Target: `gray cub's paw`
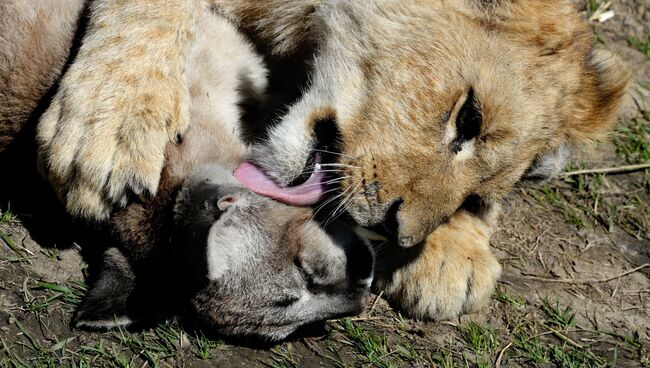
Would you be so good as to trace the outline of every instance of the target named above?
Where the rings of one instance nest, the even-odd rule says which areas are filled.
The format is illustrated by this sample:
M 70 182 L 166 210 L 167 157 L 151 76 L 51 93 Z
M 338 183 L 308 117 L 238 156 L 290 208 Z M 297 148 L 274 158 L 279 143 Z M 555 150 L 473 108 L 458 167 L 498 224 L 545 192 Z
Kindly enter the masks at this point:
M 87 294 L 76 313 L 74 324 L 76 328 L 95 329 L 109 329 L 122 326 L 128 326 L 135 322 L 128 309 L 128 300 L 135 288 L 135 277 L 127 260 L 117 248 L 110 248 L 104 254 L 101 272 L 97 280 Z

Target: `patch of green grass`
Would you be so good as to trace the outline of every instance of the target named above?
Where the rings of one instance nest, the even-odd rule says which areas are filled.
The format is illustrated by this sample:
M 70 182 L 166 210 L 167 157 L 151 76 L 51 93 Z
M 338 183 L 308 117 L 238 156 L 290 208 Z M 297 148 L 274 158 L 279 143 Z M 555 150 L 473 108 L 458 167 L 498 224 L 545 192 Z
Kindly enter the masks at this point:
M 621 193 L 611 193 L 611 186 L 605 186 L 605 176 L 598 174 L 586 174 L 564 177 L 536 188 L 529 189 L 528 193 L 541 205 L 561 213 L 568 223 L 579 229 L 591 228 L 595 226 L 601 226 L 606 231 L 611 233 L 617 226 L 630 235 L 640 240 L 644 238 L 650 238 L 650 206 L 639 192 L 650 190 L 650 170 L 645 170 L 646 175 L 641 177 L 641 181 L 635 181 L 633 185 L 639 189 Z M 613 141 L 616 146 L 617 154 L 629 164 L 640 164 L 650 162 L 650 111 L 641 111 L 643 117 L 638 118 L 621 125 Z M 584 165 L 577 165 L 573 164 L 565 168 L 569 171 L 584 169 Z
M 515 347 L 525 359 L 534 363 L 547 363 L 549 360 L 549 353 L 547 348 L 543 344 L 538 333 L 532 336 L 528 336 L 520 331 L 514 334 L 515 341 L 514 342 Z
M 497 287 L 493 297 L 498 301 L 509 305 L 515 308 L 520 309 L 526 306 L 526 302 L 525 298 L 518 296 L 513 296 L 507 293 L 503 287 Z
M 57 358 L 46 348 L 42 345 L 39 339 L 35 337 L 17 320 L 15 320 L 15 324 L 18 328 L 23 336 L 27 341 L 29 343 L 22 345 L 28 348 L 32 352 L 31 357 L 27 358 L 28 361 L 38 362 L 38 366 L 52 367 L 56 366 L 57 362 Z
M 11 322 L 20 333 L 9 341 L 0 338 L 0 366 L 4 367 L 25 368 L 91 367 L 133 367 L 132 361 L 121 364 L 114 364 L 115 357 L 107 352 L 104 357 L 92 352 L 87 355 L 84 347 L 69 347 L 78 337 L 70 337 L 51 343 L 47 342 L 41 338 L 39 333 L 34 331 L 16 319 Z
M 633 119 L 630 123 L 620 127 L 617 131 L 617 136 L 614 142 L 617 148 L 617 154 L 631 164 L 635 164 L 644 163 L 650 161 L 650 112 L 643 111 L 645 119 Z
M 647 235 L 650 230 L 650 206 L 637 195 L 633 195 L 628 201 L 628 203 L 620 206 L 614 206 L 611 210 L 612 214 L 610 217 L 612 222 L 615 222 L 628 234 L 640 240 Z M 610 228 L 613 226 L 610 222 Z
M 0 240 L 6 244 L 13 252 L 20 256 L 23 255 L 22 254 L 17 247 L 14 242 L 10 235 L 6 234 L 1 228 L 0 230 Z M 4 225 L 9 224 L 15 221 L 16 217 L 11 211 L 11 207 L 9 205 L 6 211 L 0 210 L 0 225 Z
M 456 368 L 457 366 L 454 360 L 454 356 L 450 352 L 444 351 L 439 351 L 438 353 L 434 355 L 434 357 L 433 362 L 438 366 L 442 368 Z
M 169 352 L 166 346 L 161 346 L 157 341 L 153 341 L 147 338 L 144 334 L 142 335 L 132 334 L 120 328 L 117 336 L 121 345 L 126 348 L 130 349 L 133 354 L 141 359 L 149 365 L 153 367 L 158 367 L 161 359 L 161 355 L 167 355 Z
M 610 205 L 607 224 L 609 231 L 616 225 L 620 226 L 626 233 L 639 239 L 648 238 L 650 233 L 650 205 L 637 194 L 632 193 L 623 201 Z M 620 127 L 614 140 L 618 155 L 630 164 L 640 164 L 650 162 L 650 111 L 642 111 L 644 119 L 633 119 L 630 123 Z M 646 169 L 643 178 L 636 184 L 640 190 L 650 191 L 650 169 Z
M 650 367 L 650 356 L 642 356 L 640 360 L 640 365 L 645 368 Z
M 628 37 L 628 44 L 632 47 L 636 49 L 647 56 L 648 57 L 650 57 L 650 35 L 646 35 L 637 40 L 637 38 L 632 36 Z
M 343 358 L 341 349 L 337 340 L 331 339 L 326 339 L 324 342 L 328 351 L 332 353 L 332 355 L 326 354 L 322 352 L 316 353 L 321 357 L 328 360 L 334 367 L 339 368 L 346 368 L 350 367 Z M 336 321 L 332 323 L 337 323 Z
M 224 343 L 218 341 L 213 341 L 201 335 L 195 337 L 189 336 L 175 323 L 164 323 L 156 327 L 137 333 L 128 332 L 122 329 L 100 335 L 95 333 L 90 343 L 78 344 L 85 339 L 75 335 L 50 344 L 43 337 L 39 331 L 13 318 L 13 322 L 20 334 L 8 341 L 0 339 L 0 367 L 41 367 L 45 368 L 72 367 L 118 367 L 122 368 L 145 367 L 161 367 L 176 366 L 180 356 L 203 351 L 205 359 L 210 359 L 209 351 Z
M 73 282 L 62 284 L 41 281 L 33 284 L 26 293 L 35 296 L 26 304 L 35 314 L 24 314 L 9 319 L 11 329 L 0 334 L 0 367 L 36 368 L 81 367 L 119 367 L 123 368 L 176 366 L 182 357 L 188 357 L 194 361 L 211 359 L 215 348 L 222 346 L 223 342 L 209 339 L 202 334 L 188 335 L 174 322 L 164 323 L 140 332 L 128 332 L 122 329 L 103 333 L 94 333 L 88 342 L 84 335 L 70 334 L 53 326 L 48 323 L 42 324 L 50 317 L 42 312 L 51 312 L 50 308 L 56 305 L 75 306 L 80 302 L 85 290 L 85 285 Z M 53 334 L 66 334 L 60 340 Z M 70 313 L 72 308 L 63 312 Z
M 641 366 L 644 366 L 644 360 L 649 363 L 647 358 L 649 355 L 642 339 L 641 339 L 639 331 L 626 331 L 622 333 L 617 333 L 616 331 L 604 330 L 600 328 L 596 311 L 592 315 L 588 316 L 594 329 L 578 328 L 583 332 L 595 334 L 600 337 L 604 336 L 605 337 L 613 338 L 614 341 L 609 342 L 622 350 L 633 353 L 637 358 Z
M 9 205 L 5 211 L 0 210 L 0 225 L 7 224 L 9 224 L 16 221 L 16 216 L 12 213 L 11 208 Z
M 66 285 L 62 285 L 41 281 L 36 285 L 35 289 L 40 290 L 47 290 L 55 294 L 48 299 L 51 301 L 56 300 L 60 300 L 65 303 L 76 307 L 80 304 L 87 291 L 87 286 L 82 281 L 74 281 Z
M 545 314 L 547 318 L 547 324 L 552 327 L 556 326 L 562 329 L 567 329 L 575 325 L 575 313 L 569 305 L 566 308 L 562 309 L 558 300 L 554 305 L 545 298 L 542 298 L 542 310 Z
M 585 229 L 600 226 L 606 231 L 611 233 L 617 226 L 630 235 L 640 239 L 650 237 L 650 206 L 639 193 L 644 188 L 626 193 L 611 193 L 611 188 L 605 186 L 605 176 L 601 174 L 582 174 L 562 178 L 535 188 L 528 189 L 527 193 L 541 205 L 562 214 L 566 222 L 579 229 Z M 630 162 L 636 163 L 637 158 L 644 159 L 649 155 L 650 140 L 644 141 L 633 133 L 630 140 L 622 140 L 618 142 L 619 152 L 625 152 L 623 156 L 628 157 Z M 650 189 L 650 170 L 647 171 L 645 188 Z M 582 169 L 582 166 L 571 165 L 566 169 L 570 171 Z
M 482 326 L 472 321 L 470 321 L 467 326 L 459 328 L 459 333 L 461 338 L 472 350 L 476 358 L 471 360 L 469 356 L 464 356 L 466 363 L 470 362 L 477 367 L 488 367 L 491 365 L 492 357 L 500 345 L 497 332 L 487 327 Z
M 22 257 L 22 253 L 18 248 L 13 240 L 11 236 L 5 233 L 0 229 L 0 240 L 1 240 L 17 255 L 21 257 Z
M 207 337 L 201 332 L 197 333 L 192 342 L 194 347 L 194 355 L 203 360 L 207 360 L 210 359 L 212 350 L 221 346 L 224 344 L 223 341 L 216 341 L 211 339 Z
M 574 348 L 566 344 L 552 347 L 551 352 L 551 356 L 554 363 L 558 366 L 564 368 L 600 368 L 609 367 L 608 363 L 604 358 L 600 357 L 588 350 Z
M 60 254 L 60 253 L 59 249 L 53 248 L 42 248 L 38 250 L 40 251 L 39 252 L 44 255 L 51 260 L 55 260 L 59 258 Z
M 575 226 L 579 229 L 583 229 L 587 227 L 587 225 L 582 211 L 574 205 L 570 201 L 565 194 L 560 191 L 560 188 L 554 187 L 549 184 L 545 184 L 539 188 L 534 188 L 528 191 L 535 200 L 542 205 L 556 209 L 563 214 L 567 222 Z
M 481 355 L 494 353 L 499 346 L 498 335 L 495 331 L 487 327 L 483 327 L 471 320 L 466 327 L 460 329 L 460 336 L 477 354 Z
M 642 359 L 647 354 L 638 335 L 633 333 L 628 336 L 626 331 L 620 333 L 599 330 L 595 313 L 593 322 L 595 330 L 585 328 L 576 324 L 576 313 L 570 308 L 565 308 L 557 302 L 550 302 L 542 297 L 540 307 L 545 316 L 539 318 L 537 312 L 533 315 L 520 313 L 513 311 L 514 316 L 508 320 L 507 325 L 513 346 L 507 353 L 512 359 L 523 360 L 521 366 L 588 367 L 611 367 L 628 365 L 616 365 L 618 359 L 629 364 L 636 359 L 637 363 L 642 365 Z
M 22 262 L 26 260 L 28 255 L 17 245 L 11 235 L 7 233 L 0 227 L 0 245 L 5 244 L 13 253 L 13 255 L 4 255 L 1 257 L 2 261 L 11 263 L 18 262 Z M 8 225 L 16 221 L 16 216 L 12 212 L 9 205 L 5 211 L 0 211 L 0 226 L 4 225 Z
M 379 334 L 370 329 L 365 328 L 361 324 L 353 322 L 351 318 L 346 318 L 337 322 L 345 336 L 345 341 L 342 342 L 353 347 L 363 358 L 368 364 L 377 367 L 396 367 L 418 365 L 431 365 L 433 357 L 428 354 L 424 354 L 413 347 L 409 341 L 395 338 L 396 341 L 389 342 L 386 334 Z M 399 322 L 398 318 L 395 322 Z
M 104 340 L 100 338 L 99 342 L 92 345 L 83 345 L 76 354 L 77 356 L 75 360 L 77 364 L 73 362 L 72 366 L 85 367 L 99 366 L 106 367 L 111 367 L 130 368 L 136 366 L 135 360 L 137 356 L 128 356 L 124 354 L 122 349 L 119 349 L 114 346 L 108 346 Z M 88 361 L 92 362 L 91 364 L 87 363 Z
M 188 336 L 174 323 L 163 323 L 155 327 L 150 336 L 157 341 L 161 347 L 165 348 L 168 355 L 172 355 L 177 351 L 182 348 L 183 342 Z M 219 343 L 204 338 L 202 344 L 209 345 L 213 343 L 215 347 Z M 193 345 L 197 345 L 198 338 L 192 340 Z
M 31 290 L 40 290 L 45 291 L 45 293 L 37 296 L 27 302 L 28 309 L 37 314 L 44 313 L 48 313 L 53 306 L 58 302 L 64 303 L 62 305 L 68 306 L 70 311 L 80 304 L 87 290 L 87 286 L 82 282 L 73 282 L 63 285 L 62 285 L 41 281 Z
M 589 15 L 593 14 L 600 6 L 602 2 L 603 1 L 597 0 L 587 0 L 586 3 L 586 9 Z
M 358 352 L 363 355 L 368 364 L 378 367 L 388 368 L 397 366 L 390 360 L 386 358 L 393 354 L 389 350 L 386 336 L 377 334 L 364 328 L 359 325 L 354 323 L 350 318 L 346 318 L 339 321 L 346 335 L 350 340 L 351 344 L 355 347 Z
M 514 311 L 508 314 L 508 318 L 506 323 L 508 332 L 510 331 L 509 335 L 512 339 L 513 347 L 509 355 L 514 358 L 525 359 L 528 363 L 543 364 L 549 362 L 549 354 L 547 342 L 542 340 L 540 332 L 541 325 L 538 318 L 533 317 L 527 312 L 522 310 L 522 312 Z
M 274 354 L 273 355 L 270 362 L 264 362 L 264 364 L 272 368 L 296 368 L 300 367 L 300 360 L 298 356 L 294 353 L 292 344 L 288 343 L 274 348 L 270 351 Z

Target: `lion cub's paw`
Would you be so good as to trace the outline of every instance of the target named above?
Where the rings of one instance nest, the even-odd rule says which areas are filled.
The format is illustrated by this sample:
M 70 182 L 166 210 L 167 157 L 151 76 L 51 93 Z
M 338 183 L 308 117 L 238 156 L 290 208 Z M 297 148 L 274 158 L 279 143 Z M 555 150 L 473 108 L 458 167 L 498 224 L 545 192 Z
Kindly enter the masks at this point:
M 422 253 L 408 264 L 404 265 L 385 278 L 379 277 L 376 285 L 390 301 L 396 304 L 404 311 L 413 317 L 426 320 L 445 320 L 454 318 L 462 314 L 477 311 L 488 303 L 501 273 L 501 267 L 495 256 L 489 250 L 489 239 L 493 229 L 481 220 L 461 210 L 452 217 L 449 223 L 442 225 L 428 237 Z
M 107 218 L 114 205 L 123 205 L 131 194 L 154 194 L 157 189 L 164 160 L 165 145 L 169 142 L 175 142 L 188 126 L 188 95 L 184 76 L 173 77 L 156 71 L 151 65 L 140 71 L 99 63 L 91 64 L 81 60 L 74 63 L 62 80 L 58 91 L 49 108 L 42 117 L 38 127 L 39 167 L 42 173 L 51 183 L 71 214 L 88 219 L 100 220 Z M 108 68 L 114 73 L 107 76 Z

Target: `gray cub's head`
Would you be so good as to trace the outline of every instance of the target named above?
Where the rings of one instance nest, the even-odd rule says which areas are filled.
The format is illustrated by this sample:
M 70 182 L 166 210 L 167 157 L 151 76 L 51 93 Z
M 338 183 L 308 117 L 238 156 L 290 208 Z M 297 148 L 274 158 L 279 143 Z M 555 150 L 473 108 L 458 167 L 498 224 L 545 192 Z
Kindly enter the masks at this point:
M 321 321 L 359 313 L 368 299 L 373 269 L 373 257 L 366 244 L 340 223 L 323 229 L 313 219 L 313 210 L 291 207 L 255 194 L 243 188 L 234 180 L 232 173 L 217 166 L 205 166 L 194 172 L 185 182 L 177 197 L 170 255 L 164 268 L 174 269 L 175 283 L 187 292 L 191 316 L 197 319 L 203 329 L 218 334 L 241 337 L 255 337 L 270 341 L 277 341 L 285 338 L 300 328 Z M 114 290 L 115 283 L 110 281 L 106 287 L 102 287 L 102 277 L 113 269 L 122 279 L 128 272 L 127 262 L 113 248 L 105 256 L 102 275 L 87 299 L 91 299 L 104 288 L 103 296 Z M 118 324 L 132 323 L 127 306 L 122 312 L 114 304 L 105 302 L 93 304 L 100 308 L 111 304 L 110 320 Z M 137 284 L 134 276 L 131 280 L 119 281 L 120 285 Z M 93 309 L 88 300 L 81 307 L 87 311 Z M 114 295 L 112 302 L 124 299 Z M 104 326 L 87 324 L 91 327 Z
M 324 230 L 312 219 L 313 213 L 310 209 L 291 207 L 255 194 L 240 186 L 234 179 L 231 172 L 213 166 L 200 169 L 187 179 L 178 199 L 176 208 L 177 242 L 189 248 L 187 264 L 199 259 L 204 261 L 204 269 L 187 267 L 189 279 L 204 280 L 205 284 L 192 299 L 192 307 L 202 321 L 223 333 L 231 335 L 257 335 L 272 340 L 282 339 L 301 327 L 315 322 L 359 313 L 368 295 L 372 277 L 372 256 L 367 246 L 351 233 L 330 229 Z

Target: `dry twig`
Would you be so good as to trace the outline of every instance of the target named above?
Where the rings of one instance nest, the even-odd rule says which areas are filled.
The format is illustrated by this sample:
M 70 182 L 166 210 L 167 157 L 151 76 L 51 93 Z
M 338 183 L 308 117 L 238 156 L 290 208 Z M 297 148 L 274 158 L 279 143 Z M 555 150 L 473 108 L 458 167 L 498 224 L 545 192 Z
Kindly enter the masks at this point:
M 507 350 L 513 345 L 513 342 L 510 342 L 505 348 L 501 350 L 496 361 L 495 366 L 496 368 L 500 368 L 502 359 L 505 352 Z
M 646 169 L 650 169 L 650 163 L 643 163 L 645 164 L 629 165 L 614 167 L 593 169 L 589 169 L 574 171 L 566 172 L 559 175 L 561 178 L 587 174 L 617 174 L 633 172 L 642 170 Z
M 372 305 L 367 314 L 370 315 L 371 315 L 381 297 L 382 297 L 384 293 L 383 289 L 376 297 Z
M 603 283 L 611 281 L 631 274 L 650 266 L 650 263 L 647 263 L 640 266 L 622 273 L 618 275 L 601 279 L 552 279 L 535 276 L 523 276 L 527 279 L 535 281 L 551 283 L 559 283 L 580 284 Z

